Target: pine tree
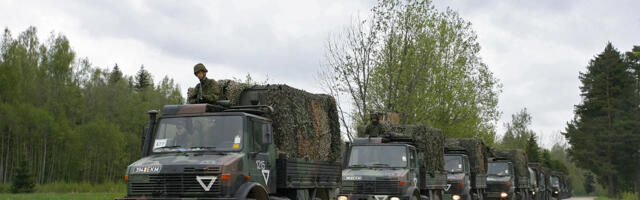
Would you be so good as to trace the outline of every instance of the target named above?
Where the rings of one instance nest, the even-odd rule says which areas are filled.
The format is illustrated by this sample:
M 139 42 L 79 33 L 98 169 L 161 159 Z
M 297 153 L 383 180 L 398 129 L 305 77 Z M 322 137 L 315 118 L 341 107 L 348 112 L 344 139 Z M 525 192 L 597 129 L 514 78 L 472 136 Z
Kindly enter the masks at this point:
M 144 65 L 142 65 L 137 73 L 135 77 L 135 88 L 138 90 L 143 90 L 149 87 L 149 86 L 153 86 L 153 81 L 151 75 L 148 71 L 144 69 Z
M 529 138 L 525 149 L 527 154 L 528 160 L 530 162 L 539 162 L 540 158 L 540 149 L 537 143 L 537 141 L 536 136 L 532 134 Z
M 633 174 L 635 161 L 633 157 L 637 143 L 638 136 L 637 111 L 638 105 L 636 84 L 631 67 L 623 59 L 621 54 L 614 48 L 612 44 L 608 43 L 603 52 L 592 59 L 587 67 L 587 72 L 580 74 L 579 78 L 582 83 L 581 91 L 582 103 L 576 106 L 574 119 L 567 124 L 564 134 L 571 146 L 568 150 L 569 154 L 576 163 L 583 168 L 588 169 L 605 182 L 609 197 L 615 197 L 616 193 L 622 190 L 621 188 L 629 188 L 629 183 L 633 183 L 633 177 L 628 175 Z
M 34 179 L 31 173 L 30 172 L 28 164 L 26 160 L 27 159 L 23 159 L 17 169 L 16 172 L 15 176 L 13 178 L 13 182 L 11 188 L 11 192 L 14 193 L 30 193 L 34 191 L 35 184 Z
M 109 75 L 109 81 L 108 79 L 109 84 L 113 84 L 121 80 L 123 76 L 123 74 L 119 68 L 120 67 L 116 64 L 113 69 Z
M 586 193 L 589 194 L 595 191 L 595 186 L 594 188 L 595 181 L 593 176 L 594 175 L 588 172 L 584 174 L 585 179 L 584 182 L 584 186 L 583 184 Z

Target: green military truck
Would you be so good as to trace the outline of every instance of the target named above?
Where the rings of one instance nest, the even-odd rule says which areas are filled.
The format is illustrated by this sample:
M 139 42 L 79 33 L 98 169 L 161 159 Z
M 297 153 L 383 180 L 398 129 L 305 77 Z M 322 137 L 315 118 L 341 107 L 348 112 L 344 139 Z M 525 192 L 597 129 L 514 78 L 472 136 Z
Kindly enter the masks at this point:
M 446 193 L 451 195 L 453 200 L 458 200 L 463 199 L 467 200 L 476 199 L 484 199 L 484 195 L 487 184 L 486 185 L 487 164 L 490 152 L 482 140 L 470 138 L 464 139 L 446 139 L 445 144 L 445 169 L 447 172 L 447 182 L 450 187 L 447 189 Z
M 568 177 L 563 173 L 554 171 L 553 173 L 552 171 L 550 178 L 552 189 L 552 193 L 554 198 L 557 199 L 566 199 L 571 197 L 571 188 Z
M 342 186 L 337 200 L 414 200 L 421 199 L 442 200 L 446 183 L 446 175 L 443 171 L 444 165 L 443 158 L 443 146 L 444 138 L 440 130 L 418 125 L 392 125 L 395 134 L 390 134 L 384 137 L 356 138 L 352 143 L 348 143 L 343 162 L 344 166 L 342 173 Z
M 548 177 L 548 169 L 541 167 L 539 163 L 529 163 L 529 168 L 532 175 L 529 177 L 533 177 L 530 179 L 536 181 L 532 181 L 531 190 L 530 189 L 531 194 L 530 199 L 535 200 L 551 200 L 551 191 L 547 189 L 549 175 Z
M 494 150 L 493 152 L 495 156 L 489 164 L 488 169 L 486 197 L 490 199 L 517 199 L 522 200 L 529 199 L 530 190 L 529 173 L 526 155 L 524 151 L 519 149 L 517 150 Z
M 229 101 L 220 101 L 220 105 L 197 104 L 183 105 L 167 105 L 162 110 L 162 116 L 156 119 L 156 111 L 151 111 L 149 125 L 144 131 L 143 155 L 141 159 L 128 166 L 125 177 L 127 190 L 127 196 L 120 199 L 257 199 L 261 200 L 274 199 L 334 199 L 341 180 L 340 162 L 342 142 L 340 136 L 335 102 L 331 96 L 312 94 L 283 85 L 254 86 L 240 85 L 231 86 L 227 84 L 224 93 Z

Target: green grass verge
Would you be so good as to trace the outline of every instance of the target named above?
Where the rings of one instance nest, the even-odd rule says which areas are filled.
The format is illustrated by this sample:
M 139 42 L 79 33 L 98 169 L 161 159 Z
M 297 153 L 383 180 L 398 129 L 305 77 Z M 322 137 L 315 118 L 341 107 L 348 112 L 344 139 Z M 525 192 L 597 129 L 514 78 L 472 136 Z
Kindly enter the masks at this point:
M 625 193 L 622 193 L 621 200 L 638 200 L 637 195 L 636 193 L 627 192 L 623 192 Z M 598 197 L 594 199 L 597 200 L 612 200 L 611 198 L 605 197 Z
M 20 194 L 9 194 L 5 193 L 0 195 L 0 200 L 112 200 L 119 197 L 122 197 L 126 194 L 122 193 L 42 193 Z

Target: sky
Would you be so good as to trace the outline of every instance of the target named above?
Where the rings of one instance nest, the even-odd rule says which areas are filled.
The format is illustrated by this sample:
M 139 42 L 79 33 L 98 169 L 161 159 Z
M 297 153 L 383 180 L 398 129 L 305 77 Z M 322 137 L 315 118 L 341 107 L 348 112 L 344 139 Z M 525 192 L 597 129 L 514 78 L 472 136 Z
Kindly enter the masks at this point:
M 167 75 L 178 83 L 184 92 L 198 82 L 191 71 L 196 63 L 204 63 L 209 70 L 208 76 L 217 79 L 243 78 L 248 73 L 257 80 L 266 80 L 270 83 L 284 83 L 316 93 L 323 92 L 318 79 L 318 73 L 323 67 L 327 39 L 334 34 L 338 34 L 355 19 L 366 15 L 376 2 L 371 0 L 342 0 L 222 1 L 147 1 L 138 0 L 118 1 L 52 1 L 4 0 L 0 3 L 0 27 L 9 29 L 15 36 L 31 25 L 37 28 L 41 41 L 45 41 L 52 34 L 62 34 L 68 37 L 78 57 L 88 58 L 95 67 L 111 68 L 117 63 L 125 74 L 133 75 L 142 65 L 153 74 L 157 82 Z M 637 13 L 640 1 L 596 1 L 515 0 L 511 1 L 489 0 L 484 1 L 436 0 L 433 4 L 440 10 L 451 8 L 472 24 L 482 48 L 480 56 L 503 86 L 498 105 L 502 115 L 497 124 L 498 135 L 504 133 L 504 123 L 511 121 L 511 115 L 526 107 L 533 118 L 531 128 L 537 133 L 544 147 L 549 148 L 556 142 L 563 142 L 563 137 L 559 134 L 573 117 L 573 106 L 580 103 L 578 74 L 584 71 L 590 59 L 604 50 L 605 45 L 610 42 L 621 52 L 629 51 L 633 45 L 640 45 L 640 17 Z

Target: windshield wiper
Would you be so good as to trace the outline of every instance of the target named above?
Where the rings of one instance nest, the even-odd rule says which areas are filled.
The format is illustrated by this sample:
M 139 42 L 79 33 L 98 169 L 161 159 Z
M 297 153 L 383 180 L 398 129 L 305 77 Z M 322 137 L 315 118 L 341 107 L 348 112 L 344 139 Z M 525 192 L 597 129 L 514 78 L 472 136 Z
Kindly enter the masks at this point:
M 371 165 L 373 166 L 377 166 L 388 167 L 391 165 L 384 163 L 375 163 L 373 164 Z
M 203 149 L 207 150 L 214 149 L 217 147 L 209 146 L 201 146 L 197 147 L 192 147 L 189 149 Z
M 366 168 L 369 166 L 362 164 L 355 164 L 353 165 L 349 165 L 349 167 L 356 168 Z

